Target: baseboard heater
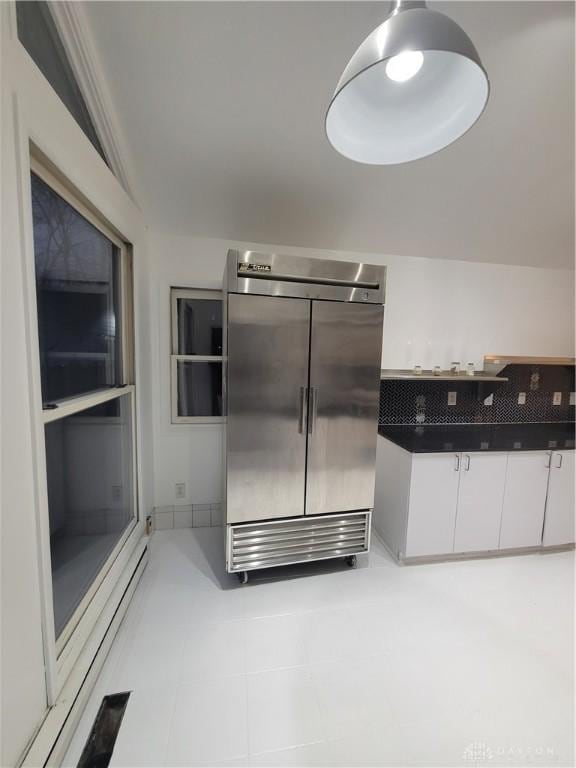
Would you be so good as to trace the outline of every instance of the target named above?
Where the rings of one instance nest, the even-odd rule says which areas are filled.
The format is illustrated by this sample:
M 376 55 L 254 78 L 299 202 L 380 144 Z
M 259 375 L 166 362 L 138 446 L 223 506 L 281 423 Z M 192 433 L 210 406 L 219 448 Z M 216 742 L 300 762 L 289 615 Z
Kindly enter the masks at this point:
M 21 768 L 49 768 L 60 766 L 104 662 L 148 560 L 147 540 L 143 538 L 138 543 L 91 635 L 80 655 L 73 671 L 64 685 L 54 705 L 48 711 L 35 737 L 19 764 Z

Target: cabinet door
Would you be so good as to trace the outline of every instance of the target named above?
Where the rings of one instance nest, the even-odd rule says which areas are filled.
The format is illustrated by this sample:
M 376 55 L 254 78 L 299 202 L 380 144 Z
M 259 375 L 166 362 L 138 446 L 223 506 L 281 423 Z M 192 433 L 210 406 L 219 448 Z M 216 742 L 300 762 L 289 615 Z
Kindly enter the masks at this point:
M 500 549 L 541 546 L 550 460 L 550 452 L 530 452 L 528 453 L 514 453 L 509 455 L 508 459 L 499 545 Z
M 545 516 L 543 542 L 544 546 L 554 546 L 573 543 L 575 541 L 574 528 L 575 503 L 574 492 L 575 468 L 575 456 L 574 451 L 559 451 L 553 453 L 551 465 Z
M 452 553 L 461 459 L 459 454 L 443 454 L 416 454 L 413 459 L 411 476 L 406 551 L 406 557 Z
M 495 453 L 485 454 L 462 454 L 462 463 L 454 543 L 454 552 L 490 551 L 498 549 L 505 481 L 507 455 Z

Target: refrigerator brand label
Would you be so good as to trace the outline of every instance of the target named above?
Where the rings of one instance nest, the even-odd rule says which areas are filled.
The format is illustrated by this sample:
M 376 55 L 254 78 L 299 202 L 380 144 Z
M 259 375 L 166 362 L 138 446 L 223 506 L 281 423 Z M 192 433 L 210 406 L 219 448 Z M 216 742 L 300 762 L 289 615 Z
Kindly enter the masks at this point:
M 260 264 L 240 263 L 238 270 L 240 272 L 271 272 L 271 265 L 264 264 Z

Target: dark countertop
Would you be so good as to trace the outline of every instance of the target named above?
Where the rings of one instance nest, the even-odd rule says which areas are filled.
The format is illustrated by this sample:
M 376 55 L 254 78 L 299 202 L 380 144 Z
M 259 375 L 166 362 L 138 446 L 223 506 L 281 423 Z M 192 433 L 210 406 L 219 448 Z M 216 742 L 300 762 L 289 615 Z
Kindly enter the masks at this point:
M 571 423 L 542 423 L 540 424 L 503 424 L 443 425 L 379 425 L 379 434 L 412 453 L 498 451 L 506 452 L 517 451 L 575 449 L 575 425 Z

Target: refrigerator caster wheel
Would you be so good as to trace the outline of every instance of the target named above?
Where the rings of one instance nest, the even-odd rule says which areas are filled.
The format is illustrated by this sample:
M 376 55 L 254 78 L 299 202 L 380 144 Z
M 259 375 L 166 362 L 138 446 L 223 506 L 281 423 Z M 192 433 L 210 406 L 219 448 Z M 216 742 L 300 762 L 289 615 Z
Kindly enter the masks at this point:
M 348 566 L 352 568 L 356 567 L 357 562 L 357 558 L 356 555 L 346 556 L 346 562 Z
M 238 572 L 237 574 L 240 584 L 244 585 L 248 583 L 248 574 L 247 570 L 242 572 Z

